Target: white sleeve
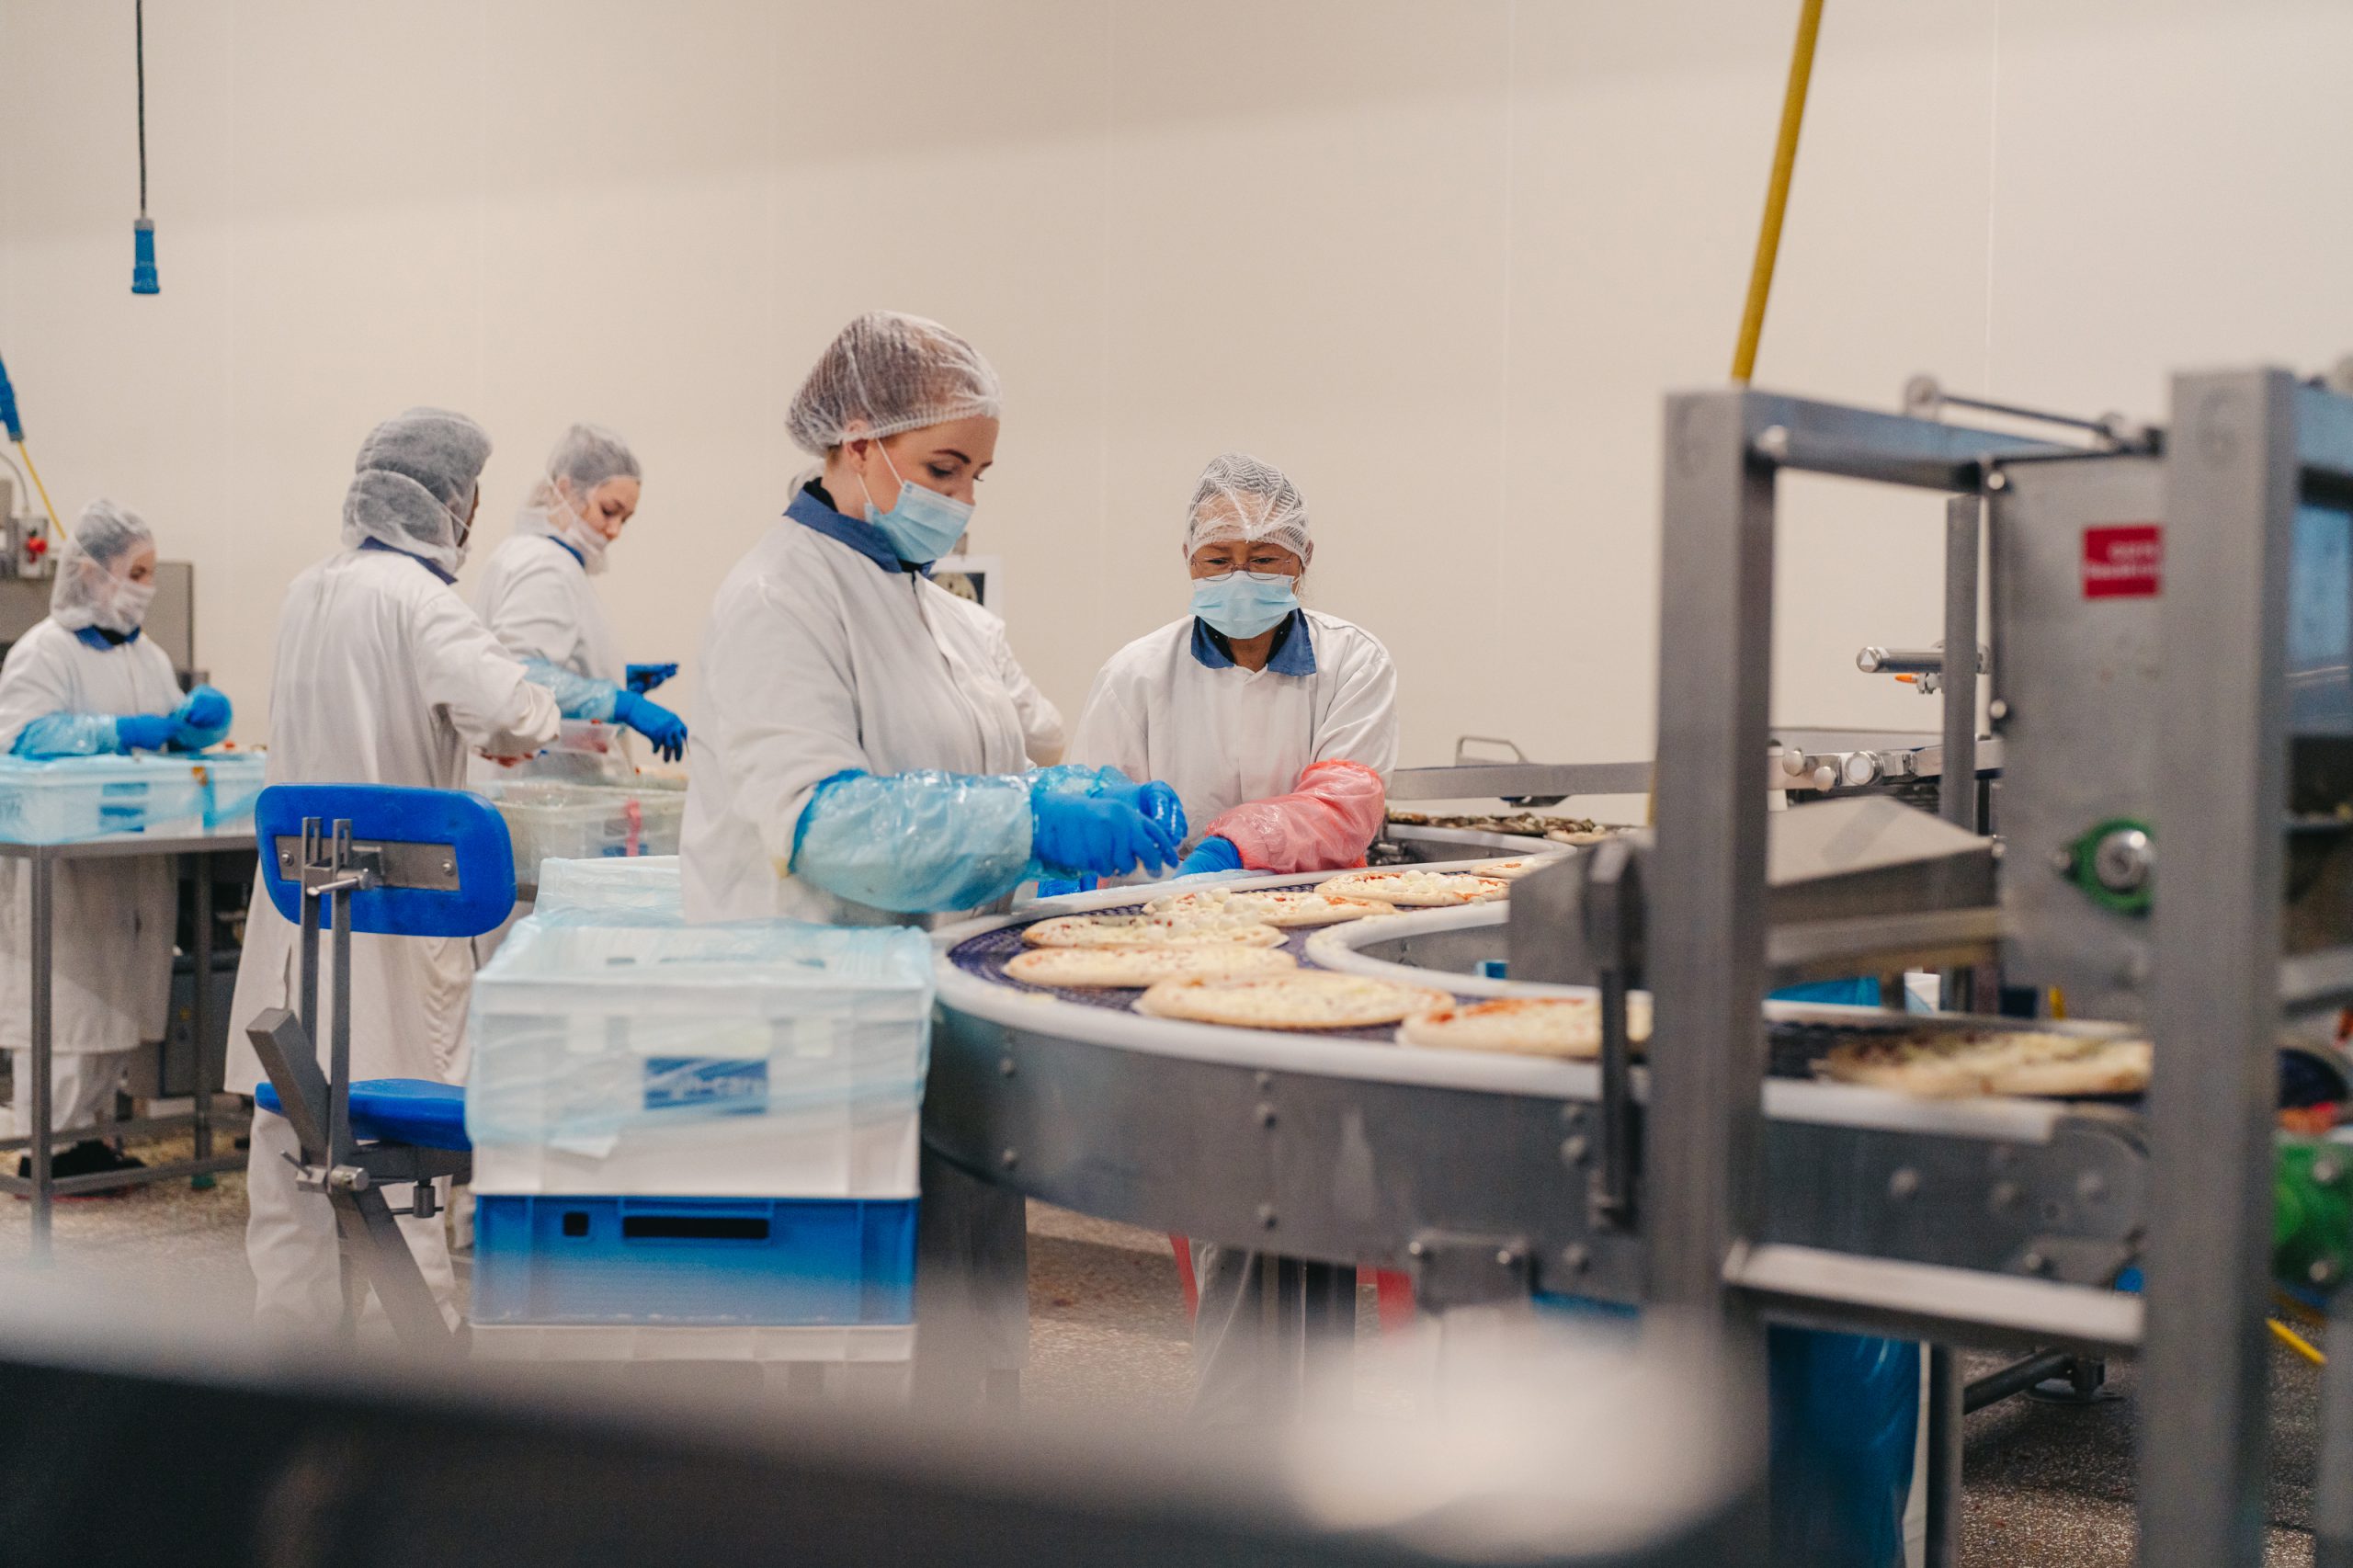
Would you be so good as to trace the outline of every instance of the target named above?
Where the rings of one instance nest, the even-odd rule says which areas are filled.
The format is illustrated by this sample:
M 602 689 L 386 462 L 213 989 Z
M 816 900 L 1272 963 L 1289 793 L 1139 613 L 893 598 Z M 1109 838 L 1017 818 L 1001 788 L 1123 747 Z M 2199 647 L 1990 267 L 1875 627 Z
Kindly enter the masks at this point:
M 699 676 L 700 710 L 713 718 L 709 733 L 722 744 L 698 751 L 698 766 L 723 767 L 727 795 L 736 814 L 756 825 L 772 865 L 781 868 L 790 864 L 797 824 L 816 787 L 843 770 L 874 771 L 860 744 L 857 694 L 838 605 L 806 584 L 766 576 L 716 603 Z
M 989 630 L 991 651 L 999 675 L 1012 697 L 1023 728 L 1026 754 L 1032 765 L 1048 766 L 1061 761 L 1068 742 L 1061 711 L 1032 682 L 1015 656 L 1002 623 L 992 621 Z
M 484 602 L 483 619 L 502 645 L 521 659 L 541 659 L 561 668 L 578 670 L 576 659 L 581 633 L 574 616 L 574 601 L 554 563 L 542 559 L 524 556 L 506 572 L 497 592 Z
M 428 703 L 445 712 L 464 739 L 495 756 L 529 756 L 557 739 L 560 719 L 555 699 L 544 688 L 528 681 L 523 665 L 505 648 L 472 608 L 453 590 L 438 585 L 415 602 L 415 648 L 420 688 Z
M 1336 671 L 1336 689 L 1318 723 L 1313 745 L 1316 761 L 1345 760 L 1360 763 L 1377 771 L 1385 784 L 1397 765 L 1399 740 L 1396 673 L 1383 646 L 1368 635 L 1361 635 Z
M 1082 709 L 1065 759 L 1072 763 L 1090 767 L 1114 766 L 1136 781 L 1149 778 L 1147 732 L 1141 710 L 1131 704 L 1116 675 L 1116 666 L 1107 666 L 1096 678 Z
M 74 711 L 74 683 L 57 639 L 48 631 L 46 621 L 13 644 L 0 668 L 0 756 L 10 753 L 28 724 L 49 714 Z

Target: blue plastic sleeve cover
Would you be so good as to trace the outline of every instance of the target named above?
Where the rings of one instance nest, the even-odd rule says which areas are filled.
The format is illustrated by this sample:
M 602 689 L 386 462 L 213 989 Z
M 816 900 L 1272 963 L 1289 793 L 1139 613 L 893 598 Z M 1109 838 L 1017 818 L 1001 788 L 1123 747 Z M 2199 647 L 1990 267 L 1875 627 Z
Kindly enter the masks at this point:
M 797 824 L 791 871 L 829 892 L 852 902 L 898 913 L 946 912 L 974 907 L 1004 896 L 1032 873 L 1030 781 L 1022 776 L 971 776 L 924 770 L 881 776 L 848 770 L 821 782 Z
M 15 756 L 36 759 L 68 756 L 117 754 L 128 750 L 118 738 L 115 718 L 105 715 L 54 713 L 33 720 L 21 731 L 12 749 Z
M 568 719 L 612 722 L 620 686 L 582 676 L 543 659 L 532 658 L 525 660 L 527 678 L 554 695 L 562 716 Z

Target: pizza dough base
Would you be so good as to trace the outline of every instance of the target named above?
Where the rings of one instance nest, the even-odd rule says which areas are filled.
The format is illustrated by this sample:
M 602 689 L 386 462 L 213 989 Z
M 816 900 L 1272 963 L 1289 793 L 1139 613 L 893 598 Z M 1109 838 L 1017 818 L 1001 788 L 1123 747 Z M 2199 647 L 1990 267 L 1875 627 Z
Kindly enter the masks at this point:
M 1401 907 L 1452 907 L 1495 901 L 1508 896 L 1509 885 L 1506 881 L 1463 873 L 1361 871 L 1337 876 L 1318 885 L 1313 891 L 1334 896 L 1370 899 Z
M 1524 857 L 1488 861 L 1473 866 L 1472 874 L 1507 881 L 1516 881 L 1539 869 L 1560 862 L 1568 858 L 1562 854 Z
M 1376 1027 L 1449 1006 L 1453 999 L 1445 992 L 1324 971 L 1303 971 L 1268 979 L 1215 982 L 1188 979 L 1164 981 L 1148 988 L 1135 1005 L 1137 1011 L 1160 1017 L 1242 1028 L 1307 1031 Z
M 1399 1044 L 1419 1048 L 1473 1051 L 1579 1060 L 1597 1058 L 1602 1044 L 1598 999 L 1552 997 L 1506 997 L 1448 1007 L 1408 1019 L 1399 1030 Z M 1627 999 L 1630 1044 L 1637 1055 L 1652 1032 L 1651 999 L 1647 993 L 1631 993 Z
M 1994 1031 L 1949 1036 L 1908 1036 L 1895 1041 L 1870 1040 L 1836 1047 L 1818 1062 L 1817 1071 L 1825 1078 L 1926 1097 L 1956 1097 L 1979 1094 L 2056 1097 L 2140 1093 L 2147 1087 L 2154 1052 L 2149 1041 L 2067 1035 L 2043 1031 Z M 1905 1056 L 1891 1056 L 1891 1047 L 1912 1047 Z
M 1006 962 L 1006 974 L 1025 983 L 1051 988 L 1143 988 L 1166 979 L 1187 976 L 1223 979 L 1272 975 L 1295 971 L 1298 961 L 1288 952 L 1229 943 L 1206 943 L 1185 946 L 1152 947 L 1038 947 L 1020 953 Z

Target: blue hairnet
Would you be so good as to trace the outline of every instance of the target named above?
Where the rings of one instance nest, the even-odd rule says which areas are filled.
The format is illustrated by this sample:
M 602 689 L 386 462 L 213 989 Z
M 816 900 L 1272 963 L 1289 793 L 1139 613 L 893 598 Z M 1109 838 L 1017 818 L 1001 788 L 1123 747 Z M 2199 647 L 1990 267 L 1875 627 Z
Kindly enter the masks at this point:
M 344 505 L 342 542 L 355 548 L 369 539 L 426 559 L 453 574 L 464 560 L 463 526 L 474 504 L 480 474 L 493 446 L 483 427 L 463 415 L 419 406 L 378 426 L 363 442 L 355 463 L 355 475 Z

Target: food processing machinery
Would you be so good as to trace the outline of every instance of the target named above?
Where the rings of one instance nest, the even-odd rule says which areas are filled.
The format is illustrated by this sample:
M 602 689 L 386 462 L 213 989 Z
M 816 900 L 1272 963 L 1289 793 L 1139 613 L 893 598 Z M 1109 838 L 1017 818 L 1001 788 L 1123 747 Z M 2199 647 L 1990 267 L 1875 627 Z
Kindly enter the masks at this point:
M 2279 1019 L 2353 1000 L 2353 908 L 2342 856 L 2353 827 L 2353 402 L 2268 370 L 2181 376 L 2166 431 L 2118 430 L 2083 446 L 1736 389 L 1677 396 L 1667 404 L 1659 744 L 1656 763 L 1578 770 L 1518 763 L 1400 774 L 1406 798 L 1542 801 L 1655 785 L 1656 830 L 1586 849 L 1518 883 L 1511 902 L 1337 926 L 1295 945 L 1308 963 L 1437 983 L 1458 994 L 1654 992 L 1657 1019 L 1646 1066 L 1633 1064 L 1622 1003 L 1605 1000 L 1601 1059 L 1580 1062 L 1401 1049 L 1385 1030 L 1313 1037 L 1175 1023 L 1007 981 L 1002 964 L 1037 914 L 1135 903 L 1118 890 L 945 932 L 927 1137 L 939 1153 L 994 1182 L 1085 1211 L 1311 1260 L 1406 1268 L 1433 1309 L 1544 1293 L 1605 1299 L 1706 1322 L 1754 1395 L 1725 1420 L 1762 1431 L 1762 1328 L 1768 1319 L 1972 1346 L 2135 1352 L 2144 1359 L 2142 1562 L 2209 1564 L 2258 1562 Z M 1986 646 L 1993 739 L 1980 751 L 1976 680 L 1944 681 L 1936 748 L 1775 744 L 1768 707 L 1777 480 L 1792 470 L 1946 494 L 1946 649 Z M 1879 1011 L 1766 1004 L 1769 981 L 1927 965 L 1966 976 L 1980 966 L 2065 997 L 2073 1031 L 2148 1030 L 2158 1063 L 2145 1100 L 1924 1099 L 1812 1077 L 1829 1043 L 1904 1024 Z M 1935 1357 L 1931 1414 L 1932 1561 L 1951 1561 L 1961 1400 L 1952 1355 Z M 2304 1206 L 2303 1279 L 2333 1285 L 2346 1255 L 2325 1203 Z M 1875 792 L 1896 753 L 1937 784 L 1939 824 Z M 2353 1526 L 2353 1464 L 2322 1479 L 2323 1552 Z M 2328 1417 L 2352 1445 L 2353 1376 Z M 2304 1151 L 2333 1194 L 2347 1162 Z M 1764 1558 L 1762 1513 L 1732 1538 Z M 1308 1277 L 1299 1308 L 1312 1317 L 1329 1279 Z M 1980 562 L 1990 577 L 1991 624 L 1979 625 Z M 2146 1295 L 2115 1289 L 2137 1266 Z

